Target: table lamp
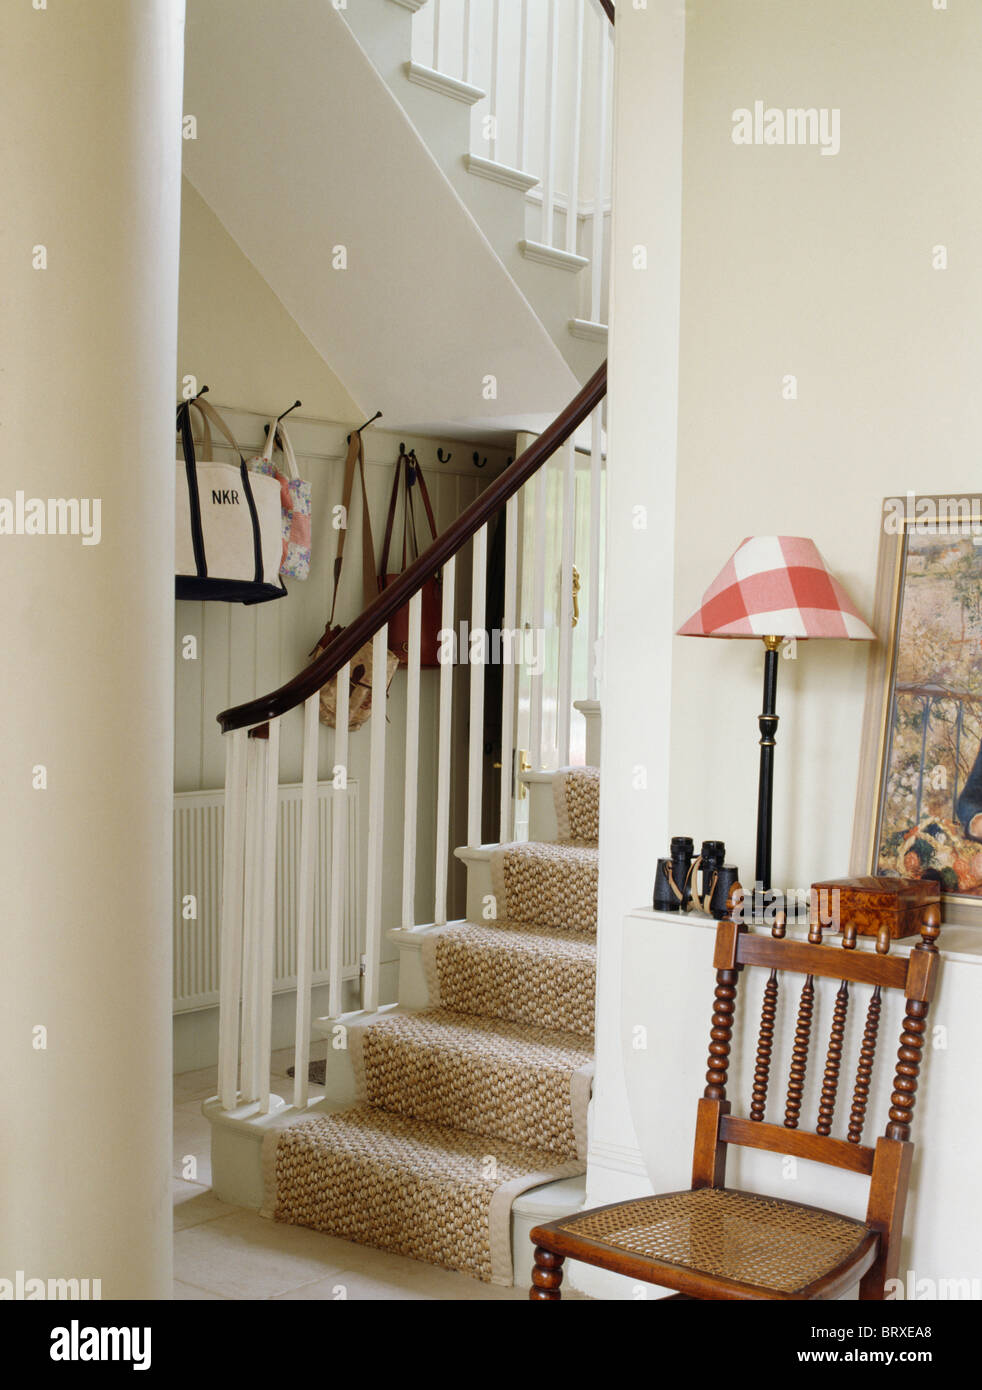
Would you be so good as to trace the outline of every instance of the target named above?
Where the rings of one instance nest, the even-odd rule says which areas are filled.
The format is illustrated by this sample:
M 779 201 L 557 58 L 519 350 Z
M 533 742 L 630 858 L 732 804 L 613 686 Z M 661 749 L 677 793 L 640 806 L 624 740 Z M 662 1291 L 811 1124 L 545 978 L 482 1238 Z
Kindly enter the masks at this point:
M 777 730 L 776 693 L 779 648 L 783 639 L 841 639 L 870 641 L 877 640 L 835 577 L 831 574 L 813 540 L 800 537 L 763 536 L 744 539 L 705 593 L 701 607 L 677 632 L 683 636 L 762 639 L 765 648 L 763 708 L 758 720 L 760 735 L 760 760 L 755 881 L 766 891 L 771 887 L 773 764 Z

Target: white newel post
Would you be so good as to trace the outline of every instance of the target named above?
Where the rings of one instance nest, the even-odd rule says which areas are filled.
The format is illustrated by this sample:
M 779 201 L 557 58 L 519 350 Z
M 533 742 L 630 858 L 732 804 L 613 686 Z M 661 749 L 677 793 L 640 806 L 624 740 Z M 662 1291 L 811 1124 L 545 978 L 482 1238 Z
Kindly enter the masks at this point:
M 597 1072 L 591 1113 L 587 1203 L 594 1206 L 650 1190 L 630 1114 L 624 1080 L 624 1048 L 631 1046 L 632 1022 L 622 1009 L 622 942 L 626 914 L 650 900 L 655 859 L 670 832 L 667 820 L 672 641 L 680 271 L 684 12 L 675 0 L 650 0 L 646 9 L 617 6 L 614 156 L 615 177 L 611 277 L 605 603 L 601 700 L 603 713 L 597 1007 Z M 626 1282 L 573 1263 L 569 1278 L 574 1285 L 616 1298 Z M 651 1061 L 656 1066 L 654 1049 L 666 1042 L 651 1038 Z
M 0 537 L 0 785 L 0 881 L 3 885 L 0 1032 L 4 1070 L 0 1148 L 4 1190 L 0 1238 L 0 1277 L 100 1279 L 102 1299 L 171 1297 L 171 1092 L 173 696 L 173 510 L 184 0 L 88 0 L 85 5 L 35 4 L 5 4 L 0 22 L 5 194 L 0 270 L 5 288 L 0 396 L 0 498 L 62 499 L 69 529 L 76 499 L 91 545 L 79 534 L 9 534 L 10 507 Z

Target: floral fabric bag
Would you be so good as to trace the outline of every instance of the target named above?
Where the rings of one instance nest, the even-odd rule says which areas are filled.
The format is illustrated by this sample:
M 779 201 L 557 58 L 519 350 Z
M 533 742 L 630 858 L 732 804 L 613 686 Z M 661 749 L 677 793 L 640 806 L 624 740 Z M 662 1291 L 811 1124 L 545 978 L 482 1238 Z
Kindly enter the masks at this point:
M 281 499 L 283 547 L 280 575 L 304 581 L 309 577 L 311 559 L 311 484 L 299 476 L 295 454 L 285 426 L 272 419 L 267 430 L 267 440 L 262 454 L 252 461 L 255 471 L 275 478 L 279 482 Z M 278 440 L 287 472 L 279 471 L 271 459 Z

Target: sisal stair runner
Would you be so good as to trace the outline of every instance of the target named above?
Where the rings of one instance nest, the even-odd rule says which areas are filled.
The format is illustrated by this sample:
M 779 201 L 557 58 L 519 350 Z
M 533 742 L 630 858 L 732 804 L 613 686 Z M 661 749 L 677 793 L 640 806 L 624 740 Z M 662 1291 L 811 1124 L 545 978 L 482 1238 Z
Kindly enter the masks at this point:
M 265 1215 L 502 1284 L 512 1283 L 511 1205 L 523 1191 L 585 1170 L 587 1106 L 592 1078 L 599 790 L 597 769 L 562 769 L 553 783 L 560 842 L 504 845 L 492 852 L 492 879 L 497 915 L 491 922 L 455 924 L 427 935 L 422 948 L 431 1006 L 422 1011 L 389 1013 L 348 1029 L 361 1103 L 345 1111 L 318 1114 L 269 1133 L 264 1143 Z

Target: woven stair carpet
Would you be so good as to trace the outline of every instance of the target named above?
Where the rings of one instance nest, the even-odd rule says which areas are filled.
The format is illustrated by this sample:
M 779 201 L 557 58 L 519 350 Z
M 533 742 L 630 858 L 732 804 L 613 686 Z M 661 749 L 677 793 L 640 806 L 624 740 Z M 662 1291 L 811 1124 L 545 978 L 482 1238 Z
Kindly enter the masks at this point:
M 512 1283 L 511 1206 L 523 1191 L 585 1170 L 586 1122 L 593 1063 L 599 780 L 596 769 L 562 769 L 553 782 L 559 842 L 502 845 L 491 854 L 494 914 L 489 921 L 458 923 L 427 934 L 421 946 L 430 1000 L 426 1010 L 387 1013 L 348 1028 L 360 1102 L 348 1110 L 314 1115 L 269 1133 L 264 1141 L 265 1215 L 502 1284 Z

